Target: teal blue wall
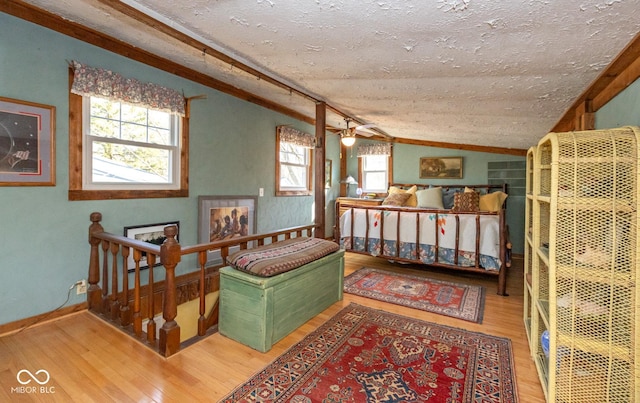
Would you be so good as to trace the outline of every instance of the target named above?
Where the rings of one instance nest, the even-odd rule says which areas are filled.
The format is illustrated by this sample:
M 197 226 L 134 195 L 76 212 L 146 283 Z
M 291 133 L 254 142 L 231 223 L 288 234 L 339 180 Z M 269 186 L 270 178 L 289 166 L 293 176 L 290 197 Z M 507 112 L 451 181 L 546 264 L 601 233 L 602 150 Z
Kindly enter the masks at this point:
M 124 226 L 180 220 L 180 242 L 185 245 L 197 244 L 198 195 L 257 195 L 260 187 L 264 188 L 266 196 L 258 198 L 257 231 L 262 232 L 313 222 L 313 197 L 275 197 L 275 129 L 277 125 L 289 124 L 302 131 L 314 133 L 316 129 L 311 125 L 136 62 L 0 12 L 0 96 L 56 106 L 56 187 L 0 187 L 0 307 L 0 324 L 51 311 L 64 302 L 70 285 L 78 280 L 87 278 L 89 248 L 87 240 L 90 212 L 102 212 L 104 229 L 122 235 Z M 111 69 L 126 76 L 167 86 L 184 92 L 186 96 L 205 95 L 206 99 L 193 101 L 190 125 L 190 145 L 189 198 L 83 201 L 68 201 L 68 63 L 71 59 L 94 66 Z M 334 173 L 333 187 L 326 191 L 327 198 L 334 200 L 339 189 L 339 144 L 336 135 L 327 137 L 327 158 L 333 159 Z M 79 303 L 85 299 L 73 291 L 69 304 Z M 190 270 L 196 265 L 187 263 L 179 266 L 182 272 Z M 333 226 L 333 215 L 329 215 L 328 230 Z
M 640 80 L 637 80 L 617 96 L 602 107 L 596 112 L 595 125 L 597 129 L 615 128 L 628 125 L 640 126 Z

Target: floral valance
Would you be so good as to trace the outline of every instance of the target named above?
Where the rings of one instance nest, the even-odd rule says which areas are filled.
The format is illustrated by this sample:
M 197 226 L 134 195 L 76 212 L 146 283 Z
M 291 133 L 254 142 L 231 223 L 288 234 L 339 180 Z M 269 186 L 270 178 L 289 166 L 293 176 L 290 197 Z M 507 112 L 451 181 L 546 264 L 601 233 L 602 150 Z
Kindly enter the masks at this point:
M 135 79 L 122 77 L 120 74 L 104 69 L 91 67 L 73 60 L 74 79 L 71 90 L 72 93 L 83 96 L 93 96 L 158 110 L 185 116 L 185 101 L 184 96 L 175 90 L 151 83 L 142 82 Z
M 362 144 L 358 146 L 357 151 L 357 155 L 358 157 L 374 155 L 391 155 L 391 147 L 392 147 L 391 143 L 372 143 L 370 144 Z
M 308 134 L 287 126 L 280 126 L 279 129 L 280 141 L 282 142 L 291 143 L 300 146 L 308 148 L 315 148 L 316 144 L 315 136 Z

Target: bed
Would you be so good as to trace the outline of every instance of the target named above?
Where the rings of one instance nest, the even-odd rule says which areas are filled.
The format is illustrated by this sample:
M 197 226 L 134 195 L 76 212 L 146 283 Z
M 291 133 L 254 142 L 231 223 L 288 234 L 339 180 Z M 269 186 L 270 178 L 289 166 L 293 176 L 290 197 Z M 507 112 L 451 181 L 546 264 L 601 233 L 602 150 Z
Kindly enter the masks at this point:
M 441 267 L 456 270 L 481 273 L 497 277 L 497 294 L 506 296 L 506 279 L 507 269 L 510 265 L 510 244 L 505 216 L 506 212 L 505 203 L 507 196 L 507 185 L 461 185 L 441 186 L 393 184 L 381 206 L 361 205 L 356 202 L 337 201 L 336 231 L 335 239 L 345 251 L 370 255 L 401 263 L 411 263 Z M 410 201 L 413 196 L 417 201 Z

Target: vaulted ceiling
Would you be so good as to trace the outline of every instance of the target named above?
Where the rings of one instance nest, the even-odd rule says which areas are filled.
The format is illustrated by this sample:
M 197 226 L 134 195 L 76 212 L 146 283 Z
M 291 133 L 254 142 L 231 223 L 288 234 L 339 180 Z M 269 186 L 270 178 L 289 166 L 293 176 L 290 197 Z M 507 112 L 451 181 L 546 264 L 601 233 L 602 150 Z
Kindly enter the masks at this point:
M 280 105 L 293 114 L 314 121 L 317 102 L 327 103 L 327 124 L 333 128 L 345 128 L 345 115 L 361 123 L 375 123 L 379 134 L 402 139 L 520 149 L 526 149 L 554 127 L 563 114 L 640 31 L 638 0 L 393 0 L 359 1 L 339 0 L 196 0 L 168 2 L 164 0 L 27 0 L 32 5 L 227 84 L 241 92 Z

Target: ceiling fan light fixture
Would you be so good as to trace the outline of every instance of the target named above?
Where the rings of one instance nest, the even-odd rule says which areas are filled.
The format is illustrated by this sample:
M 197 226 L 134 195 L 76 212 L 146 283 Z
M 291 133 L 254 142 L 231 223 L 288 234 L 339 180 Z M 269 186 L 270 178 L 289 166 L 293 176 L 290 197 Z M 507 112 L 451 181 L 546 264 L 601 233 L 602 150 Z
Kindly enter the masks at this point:
M 355 135 L 355 133 L 351 133 L 347 130 L 344 130 L 341 134 L 341 141 L 344 146 L 349 147 L 353 146 L 354 145 L 356 140 Z

